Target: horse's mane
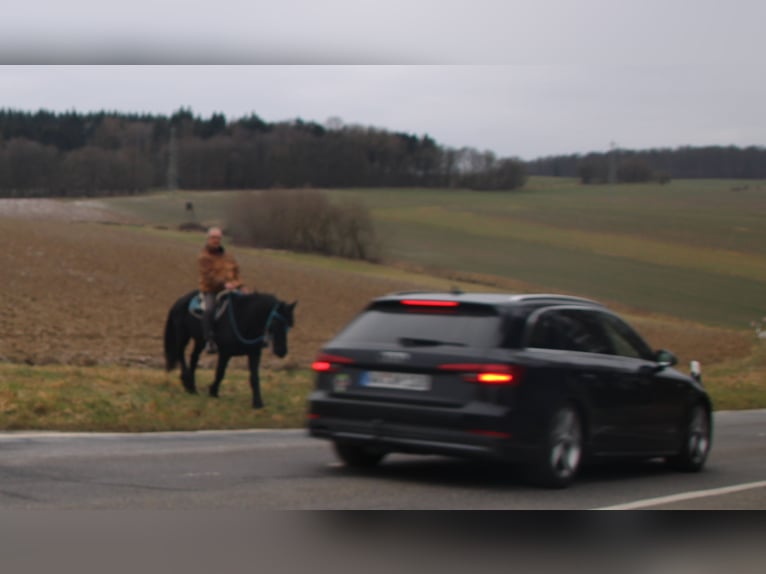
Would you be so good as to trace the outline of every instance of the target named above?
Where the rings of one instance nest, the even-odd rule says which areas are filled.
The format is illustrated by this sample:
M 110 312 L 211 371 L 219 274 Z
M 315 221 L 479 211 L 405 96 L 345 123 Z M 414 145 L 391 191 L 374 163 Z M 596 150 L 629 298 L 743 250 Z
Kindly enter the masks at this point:
M 256 292 L 252 293 L 236 293 L 234 300 L 236 306 L 237 300 L 254 305 L 259 309 L 265 309 L 269 310 L 275 306 L 279 300 L 274 294 L 261 292 Z

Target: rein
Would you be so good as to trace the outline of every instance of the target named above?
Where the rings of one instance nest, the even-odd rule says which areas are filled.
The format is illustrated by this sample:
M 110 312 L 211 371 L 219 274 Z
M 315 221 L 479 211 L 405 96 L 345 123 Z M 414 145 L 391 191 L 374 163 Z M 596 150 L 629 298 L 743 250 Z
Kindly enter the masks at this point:
M 228 305 L 228 310 L 230 322 L 235 335 L 242 345 L 256 345 L 263 342 L 268 343 L 269 341 L 269 329 L 274 319 L 278 319 L 286 323 L 286 318 L 278 313 L 279 302 L 277 302 L 271 311 L 264 326 L 264 331 L 262 335 L 254 339 L 245 339 L 240 332 L 238 326 L 237 326 L 232 304 Z M 288 331 L 290 326 L 285 326 Z

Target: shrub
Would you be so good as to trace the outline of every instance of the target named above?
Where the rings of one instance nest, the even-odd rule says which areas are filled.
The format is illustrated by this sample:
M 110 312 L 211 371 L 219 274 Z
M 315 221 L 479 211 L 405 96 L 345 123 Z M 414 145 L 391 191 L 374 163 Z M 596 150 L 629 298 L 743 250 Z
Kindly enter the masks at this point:
M 623 161 L 618 168 L 617 175 L 619 181 L 629 183 L 643 183 L 651 181 L 653 177 L 653 173 L 651 168 L 644 160 L 637 158 L 631 158 Z
M 237 241 L 250 246 L 281 249 L 372 261 L 378 261 L 380 253 L 380 244 L 375 232 L 371 214 L 366 206 L 357 200 L 345 200 L 333 203 L 326 192 L 311 189 L 293 190 L 276 189 L 256 192 L 243 192 L 228 217 L 227 227 Z
M 497 161 L 492 160 L 488 166 L 484 166 L 479 170 L 462 174 L 459 179 L 460 186 L 470 189 L 481 191 L 513 190 L 524 186 L 527 180 L 526 166 L 523 162 L 513 159 L 504 159 Z

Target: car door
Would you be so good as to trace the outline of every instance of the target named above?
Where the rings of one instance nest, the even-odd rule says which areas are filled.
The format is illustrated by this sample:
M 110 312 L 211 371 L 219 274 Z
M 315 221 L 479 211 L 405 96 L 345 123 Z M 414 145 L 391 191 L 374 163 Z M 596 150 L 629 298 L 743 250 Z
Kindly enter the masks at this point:
M 613 314 L 603 313 L 599 315 L 606 334 L 613 346 L 616 354 L 622 359 L 625 371 L 623 376 L 635 380 L 636 389 L 636 431 L 640 439 L 642 449 L 653 452 L 660 452 L 675 446 L 684 402 L 683 392 L 685 387 L 682 380 L 671 370 L 662 369 L 657 362 L 654 353 L 646 342 L 623 320 Z
M 616 356 L 599 320 L 594 311 L 580 308 L 558 307 L 542 310 L 536 318 L 526 347 L 545 355 L 546 364 L 555 366 L 567 393 L 577 397 L 586 409 L 590 434 L 591 445 L 594 451 L 603 454 L 621 454 L 634 452 L 642 445 L 636 429 L 639 419 L 637 411 L 640 404 L 638 381 L 628 376 L 630 369 L 626 368 L 621 357 Z

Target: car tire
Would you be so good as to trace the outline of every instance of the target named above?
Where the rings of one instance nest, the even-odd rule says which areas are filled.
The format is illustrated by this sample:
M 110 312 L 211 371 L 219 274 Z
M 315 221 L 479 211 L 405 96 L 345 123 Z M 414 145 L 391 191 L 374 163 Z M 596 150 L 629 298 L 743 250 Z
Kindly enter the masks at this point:
M 536 460 L 530 468 L 530 477 L 535 484 L 550 488 L 565 488 L 573 482 L 579 470 L 583 457 L 583 443 L 584 429 L 581 417 L 576 408 L 571 405 L 564 405 L 555 410 L 548 420 L 543 439 Z
M 711 442 L 711 427 L 710 414 L 707 408 L 701 404 L 697 404 L 690 410 L 685 422 L 683 433 L 683 442 L 678 454 L 668 459 L 668 463 L 672 468 L 685 472 L 698 472 L 703 468 L 710 450 Z
M 339 459 L 349 467 L 360 469 L 366 469 L 374 467 L 380 463 L 386 453 L 372 447 L 344 442 L 334 441 L 334 448 Z

